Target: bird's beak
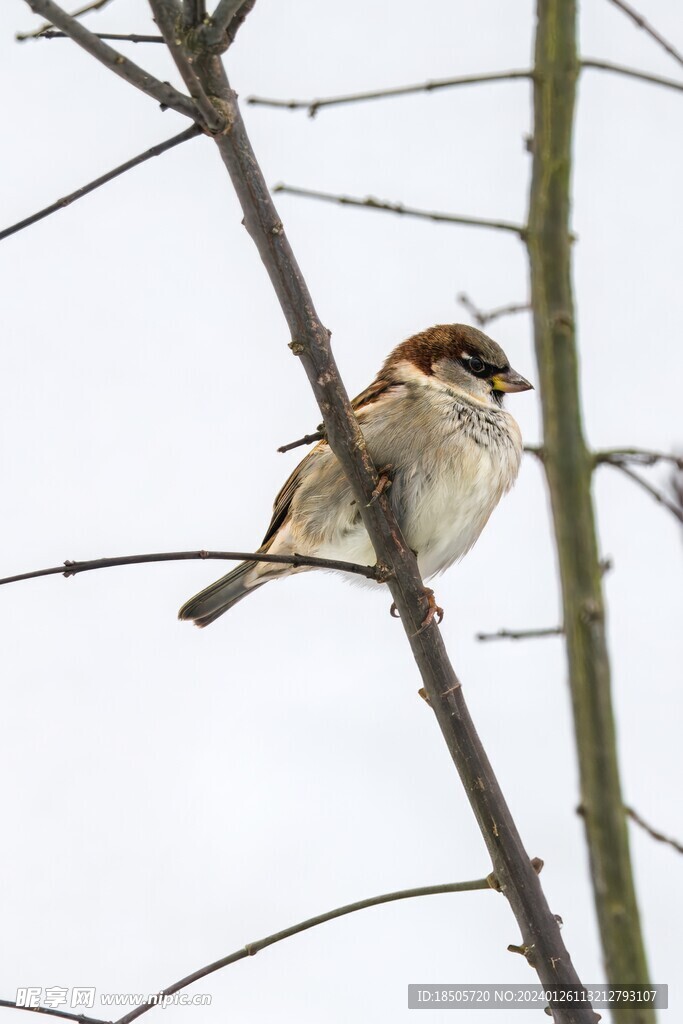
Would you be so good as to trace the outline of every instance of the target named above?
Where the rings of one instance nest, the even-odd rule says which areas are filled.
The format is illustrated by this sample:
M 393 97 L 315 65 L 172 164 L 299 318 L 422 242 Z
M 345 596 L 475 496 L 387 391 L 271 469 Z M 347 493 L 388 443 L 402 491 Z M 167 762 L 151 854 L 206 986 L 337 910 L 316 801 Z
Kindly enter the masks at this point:
M 494 390 L 508 393 L 521 392 L 533 389 L 533 385 L 522 376 L 512 369 L 510 369 L 505 372 L 496 375 L 491 378 Z

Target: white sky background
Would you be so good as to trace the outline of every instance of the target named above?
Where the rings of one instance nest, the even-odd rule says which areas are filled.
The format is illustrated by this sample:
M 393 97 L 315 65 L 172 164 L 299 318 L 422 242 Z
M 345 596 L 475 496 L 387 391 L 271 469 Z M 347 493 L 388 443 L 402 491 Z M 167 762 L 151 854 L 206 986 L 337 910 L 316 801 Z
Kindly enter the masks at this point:
M 204 632 L 175 621 L 178 605 L 228 568 L 200 562 L 111 569 L 70 579 L 50 578 L 3 588 L 3 695 L 0 998 L 12 998 L 19 985 L 96 986 L 99 992 L 151 992 L 259 937 L 343 903 L 394 889 L 483 876 L 490 867 L 482 840 L 430 711 L 417 696 L 419 678 L 386 591 L 359 590 L 330 575 L 309 574 L 266 588 Z M 0 245 L 4 297 L 1 395 L 3 504 L 2 575 L 102 555 L 193 548 L 254 550 L 267 526 L 273 496 L 303 452 L 278 455 L 277 446 L 315 428 L 320 417 L 217 153 L 209 141 L 197 138 Z M 681 442 L 681 94 L 591 71 L 581 79 L 575 154 L 575 273 L 586 429 L 593 446 L 639 445 L 670 449 Z M 583 980 L 603 979 L 582 831 L 564 653 L 560 640 L 479 645 L 475 631 L 553 625 L 558 621 L 558 587 L 545 491 L 538 466 L 531 459 L 467 560 L 436 582 L 448 649 L 530 855 L 544 857 L 543 884 Z M 332 110 L 317 117 L 244 107 L 248 128 L 268 181 L 385 198 L 428 208 L 522 221 L 528 204 L 530 87 L 515 81 Z M 369 910 L 289 940 L 196 985 L 213 996 L 212 1007 L 167 1009 L 168 1019 L 305 1022 L 404 1021 L 408 982 L 534 982 L 535 974 L 505 947 L 520 936 L 506 900 L 492 892 L 426 898 Z M 277 203 L 351 394 L 364 388 L 395 343 L 432 323 L 468 320 L 454 296 L 466 290 L 483 308 L 526 298 L 526 253 L 516 237 L 279 197 Z M 301 98 L 528 65 L 532 48 L 532 3 L 352 0 L 344 4 L 258 2 L 227 60 L 238 93 Z M 681 534 L 672 518 L 618 473 L 605 467 L 596 482 L 601 548 L 616 563 L 606 582 L 625 799 L 662 830 L 681 836 L 680 710 Z M 0 64 L 5 91 L 2 226 L 23 217 L 186 126 L 65 41 L 15 44 L 12 34 L 35 23 L 19 1 L 0 10 Z M 636 830 L 632 850 L 654 981 L 669 983 L 679 1008 L 683 861 Z M 589 0 L 581 14 L 582 52 L 675 77 L 681 69 L 605 0 Z M 530 321 L 524 314 L 491 327 L 518 370 L 535 380 Z M 120 0 L 87 21 L 94 30 L 151 32 L 146 3 Z M 683 15 L 675 0 L 642 0 L 644 14 L 681 47 Z M 509 400 L 527 441 L 539 441 L 538 393 Z M 161 48 L 128 46 L 126 53 L 161 77 L 178 78 Z M 541 1017 L 520 1010 L 517 1024 Z

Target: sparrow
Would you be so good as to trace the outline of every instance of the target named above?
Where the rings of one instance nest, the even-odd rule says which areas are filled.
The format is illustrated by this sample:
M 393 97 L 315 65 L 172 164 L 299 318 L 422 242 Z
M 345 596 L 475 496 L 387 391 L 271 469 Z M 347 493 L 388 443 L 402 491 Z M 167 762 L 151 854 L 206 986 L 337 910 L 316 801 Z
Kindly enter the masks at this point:
M 479 329 L 460 324 L 435 325 L 395 347 L 374 381 L 352 403 L 374 464 L 390 473 L 387 495 L 404 537 L 416 555 L 421 576 L 427 580 L 463 557 L 476 542 L 496 505 L 517 479 L 522 453 L 522 437 L 516 421 L 503 406 L 504 393 L 528 391 L 533 385 L 511 368 L 503 349 Z M 323 439 L 297 466 L 275 499 L 272 518 L 259 552 L 337 559 L 367 565 L 377 558 L 362 521 L 357 499 L 328 443 Z M 267 582 L 312 568 L 246 561 L 187 601 L 178 613 L 203 628 Z

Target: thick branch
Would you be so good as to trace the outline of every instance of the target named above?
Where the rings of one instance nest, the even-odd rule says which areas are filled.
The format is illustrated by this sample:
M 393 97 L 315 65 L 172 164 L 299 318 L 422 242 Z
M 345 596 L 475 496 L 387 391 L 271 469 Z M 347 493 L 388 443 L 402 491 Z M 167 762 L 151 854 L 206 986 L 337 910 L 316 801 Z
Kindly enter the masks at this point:
M 0 578 L 0 585 L 8 584 L 56 574 L 70 577 L 82 572 L 104 568 L 136 564 L 200 559 L 206 560 L 251 561 L 298 566 L 307 566 L 344 572 L 363 576 L 378 582 L 385 582 L 388 574 L 381 567 L 363 566 L 354 563 L 299 555 L 295 554 L 291 556 L 245 552 L 223 552 L 200 550 L 192 551 L 154 553 L 106 558 L 84 561 L 66 561 L 60 566 L 37 570 L 3 578 Z
M 608 979 L 617 984 L 645 984 L 649 980 L 631 867 L 618 764 L 599 557 L 591 492 L 592 460 L 583 438 L 574 303 L 571 275 L 570 187 L 575 90 L 579 69 L 576 47 L 576 0 L 537 0 L 538 19 L 535 60 L 533 165 L 527 240 L 531 272 L 531 295 L 544 429 L 543 462 L 550 492 L 562 588 L 563 610 L 583 806 L 593 885 Z M 622 1024 L 652 1021 L 651 1010 L 635 1007 L 620 1010 Z
M 160 155 L 172 148 L 202 133 L 203 129 L 196 125 L 162 143 L 158 144 L 78 189 L 47 207 L 5 229 L 0 232 L 0 241 L 26 228 L 69 205 L 131 169 L 152 158 Z
M 683 56 L 634 8 L 624 0 L 609 0 L 630 18 L 653 39 L 671 56 L 683 67 Z
M 388 566 L 393 574 L 387 580 L 433 708 L 466 790 L 493 862 L 495 875 L 516 916 L 529 959 L 544 984 L 580 984 L 577 975 L 532 866 L 468 712 L 460 684 L 449 661 L 437 623 L 424 619 L 429 604 L 414 555 L 403 539 L 386 494 L 371 501 L 379 476 L 370 458 L 330 349 L 329 335 L 318 316 L 250 144 L 236 100 L 218 58 L 208 54 L 197 59 L 194 65 L 206 93 L 220 99 L 230 127 L 215 139 L 244 211 L 244 222 L 259 251 L 292 333 L 291 351 L 300 357 L 323 417 L 327 439 L 351 483 L 379 563 Z M 591 1007 L 568 1006 L 557 1012 L 557 1022 L 595 1021 Z
M 395 97 L 424 92 L 432 92 L 453 87 L 513 80 L 528 80 L 532 73 L 527 69 L 496 72 L 432 80 L 422 83 L 377 90 L 347 94 L 310 100 L 282 100 L 253 96 L 247 98 L 247 104 L 294 110 L 305 109 L 312 118 L 319 110 L 334 106 Z
M 282 193 L 320 200 L 346 206 L 352 206 L 434 221 L 494 229 L 511 232 L 523 238 L 525 230 L 523 226 L 511 222 L 439 212 L 426 211 L 409 207 L 399 203 L 392 203 L 378 200 L 372 197 L 360 198 L 300 188 L 278 183 L 273 189 L 273 193 Z
M 120 77 L 156 100 L 165 107 L 171 108 L 195 121 L 199 120 L 197 111 L 190 97 L 185 96 L 168 83 L 161 82 L 107 44 L 60 8 L 53 0 L 25 0 L 33 12 L 46 18 L 59 29 L 67 34 L 71 39 Z

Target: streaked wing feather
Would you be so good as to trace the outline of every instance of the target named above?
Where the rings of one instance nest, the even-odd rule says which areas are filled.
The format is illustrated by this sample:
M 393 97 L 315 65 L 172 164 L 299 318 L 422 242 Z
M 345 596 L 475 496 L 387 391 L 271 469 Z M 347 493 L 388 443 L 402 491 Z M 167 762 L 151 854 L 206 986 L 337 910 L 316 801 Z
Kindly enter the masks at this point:
M 291 503 L 309 462 L 315 453 L 328 446 L 326 441 L 320 441 L 304 458 L 294 470 L 283 486 L 275 499 L 271 521 L 261 546 L 263 548 L 270 544 L 278 531 L 287 519 Z M 360 411 L 373 403 L 396 384 L 379 377 L 352 401 L 352 407 L 356 413 Z

